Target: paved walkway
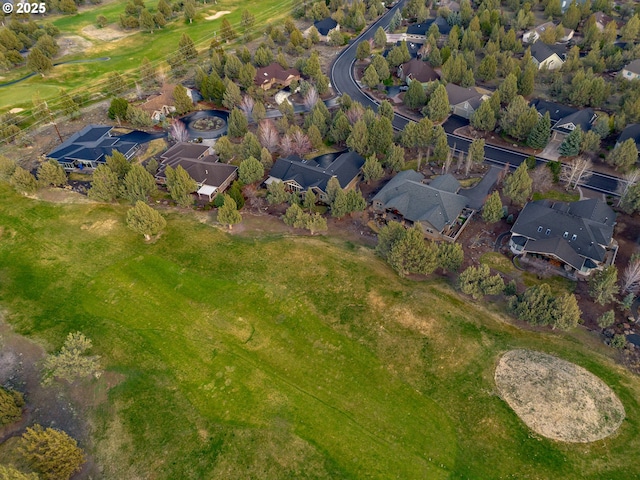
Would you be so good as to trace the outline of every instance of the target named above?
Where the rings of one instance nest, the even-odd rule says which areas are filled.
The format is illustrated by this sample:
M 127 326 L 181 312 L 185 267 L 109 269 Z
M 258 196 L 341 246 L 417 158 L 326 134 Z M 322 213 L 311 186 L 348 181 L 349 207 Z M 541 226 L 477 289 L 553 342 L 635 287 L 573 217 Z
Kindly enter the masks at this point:
M 495 166 L 490 166 L 489 171 L 484 176 L 480 182 L 472 188 L 468 189 L 461 189 L 458 193 L 468 199 L 467 207 L 471 208 L 478 211 L 482 208 L 488 194 L 495 184 L 500 173 L 501 173 L 502 169 Z

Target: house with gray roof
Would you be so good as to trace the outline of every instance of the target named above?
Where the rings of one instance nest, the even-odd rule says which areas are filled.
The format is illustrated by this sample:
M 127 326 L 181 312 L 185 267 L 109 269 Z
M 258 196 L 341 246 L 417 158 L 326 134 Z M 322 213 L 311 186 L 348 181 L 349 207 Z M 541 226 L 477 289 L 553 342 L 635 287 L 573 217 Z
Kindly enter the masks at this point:
M 77 169 L 94 168 L 106 162 L 106 157 L 112 155 L 115 150 L 130 159 L 138 149 L 138 143 L 123 141 L 120 137 L 111 135 L 112 126 L 94 125 L 89 125 L 74 134 L 46 155 L 50 159 L 56 159 L 65 170 L 70 171 Z
M 552 49 L 542 41 L 539 40 L 531 45 L 530 50 L 533 61 L 539 69 L 545 68 L 549 70 L 556 70 L 562 67 L 564 62 L 560 56 Z
M 437 81 L 440 77 L 440 76 L 429 63 L 416 58 L 414 58 L 408 62 L 401 64 L 398 68 L 398 77 L 405 81 L 408 85 L 412 81 L 417 81 L 423 84 L 433 81 Z
M 269 184 L 276 181 L 284 182 L 288 191 L 304 195 L 306 191 L 312 190 L 320 202 L 328 203 L 326 192 L 327 183 L 332 177 L 336 177 L 340 185 L 345 191 L 355 188 L 360 178 L 360 173 L 366 159 L 353 151 L 347 151 L 335 155 L 329 154 L 307 160 L 295 155 L 284 158 L 278 158 L 271 169 L 265 184 Z
M 443 175 L 436 178 L 428 184 L 424 182 L 425 178 L 422 174 L 412 170 L 407 170 L 399 173 L 386 184 L 373 198 L 372 208 L 378 220 L 383 223 L 390 221 L 397 221 L 407 226 L 412 226 L 417 223 L 421 225 L 426 237 L 437 240 L 455 241 L 466 224 L 466 220 L 473 214 L 473 210 L 467 208 L 468 198 L 458 194 L 460 183 L 451 175 Z
M 511 251 L 525 259 L 531 257 L 548 262 L 550 266 L 560 267 L 564 273 L 577 277 L 585 277 L 607 265 L 613 264 L 617 251 L 617 244 L 613 238 L 613 230 L 616 223 L 616 214 L 606 203 L 596 199 L 589 199 L 569 203 L 544 200 L 528 202 L 519 215 L 511 230 L 511 237 L 509 243 Z
M 579 126 L 583 132 L 590 131 L 598 116 L 592 108 L 580 109 L 540 99 L 534 99 L 530 104 L 536 108 L 538 115 L 542 117 L 548 112 L 550 116 L 554 138 L 567 135 L 572 131 Z
M 447 92 L 450 108 L 453 114 L 469 119 L 474 112 L 478 109 L 483 100 L 488 99 L 488 95 L 484 94 L 474 87 L 465 88 L 452 83 L 448 83 L 445 88 Z
M 627 126 L 621 133 L 617 140 L 616 145 L 617 146 L 623 143 L 629 139 L 633 139 L 639 151 L 640 151 L 640 123 L 638 124 L 632 124 Z
M 621 72 L 622 77 L 627 80 L 633 80 L 640 79 L 640 59 L 636 59 L 631 62 L 624 67 Z

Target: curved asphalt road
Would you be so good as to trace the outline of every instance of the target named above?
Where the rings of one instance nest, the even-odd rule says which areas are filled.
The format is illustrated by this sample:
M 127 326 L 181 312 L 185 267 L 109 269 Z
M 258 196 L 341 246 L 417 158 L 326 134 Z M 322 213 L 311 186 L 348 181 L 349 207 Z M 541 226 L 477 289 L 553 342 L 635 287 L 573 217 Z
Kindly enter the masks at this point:
M 353 75 L 353 69 L 356 59 L 357 44 L 361 41 L 373 38 L 378 27 L 387 28 L 392 17 L 396 10 L 401 9 L 406 0 L 401 0 L 392 8 L 369 27 L 358 37 L 352 41 L 337 57 L 330 68 L 330 81 L 336 93 L 341 94 L 345 93 L 362 104 L 365 108 L 370 107 L 376 112 L 378 103 L 364 92 L 356 82 Z M 521 164 L 528 157 L 520 153 L 499 147 L 487 145 L 485 149 L 485 162 L 502 166 L 508 164 L 514 168 Z M 593 190 L 610 195 L 617 195 L 618 184 L 620 180 L 616 177 L 604 174 L 593 172 L 592 176 L 580 185 Z M 458 151 L 467 151 L 471 142 L 467 139 L 454 134 L 455 129 L 469 122 L 456 116 L 452 116 L 443 125 L 448 137 L 448 143 Z M 401 131 L 412 119 L 395 112 L 393 123 L 395 129 Z M 536 157 L 538 163 L 547 163 L 546 159 Z

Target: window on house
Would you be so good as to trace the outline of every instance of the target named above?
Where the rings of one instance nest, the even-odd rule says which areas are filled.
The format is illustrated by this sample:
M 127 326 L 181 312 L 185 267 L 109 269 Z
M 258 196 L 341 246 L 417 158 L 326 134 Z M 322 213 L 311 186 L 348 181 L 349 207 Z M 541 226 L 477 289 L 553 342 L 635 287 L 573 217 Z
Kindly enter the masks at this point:
M 567 238 L 568 236 L 568 232 L 565 231 L 563 235 L 563 238 Z
M 539 232 L 541 232 L 543 228 L 542 226 L 539 226 L 537 230 Z
M 551 229 L 547 229 L 545 233 L 547 236 L 551 233 Z
M 575 234 L 573 234 L 571 238 L 572 241 L 575 241 L 577 239 L 577 235 Z

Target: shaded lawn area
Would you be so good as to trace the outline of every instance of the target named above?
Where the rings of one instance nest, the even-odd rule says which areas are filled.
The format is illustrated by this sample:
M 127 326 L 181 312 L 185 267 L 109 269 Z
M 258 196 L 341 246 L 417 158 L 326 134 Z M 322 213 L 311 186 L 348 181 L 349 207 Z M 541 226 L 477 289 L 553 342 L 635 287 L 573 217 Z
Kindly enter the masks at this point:
M 192 214 L 168 213 L 168 228 L 156 243 L 147 244 L 123 226 L 125 207 L 94 204 L 54 205 L 21 198 L 0 184 L 0 302 L 19 331 L 44 340 L 58 349 L 68 331 L 80 330 L 91 338 L 107 369 L 124 374 L 125 380 L 110 391 L 108 404 L 95 413 L 95 455 L 109 478 L 401 478 L 406 479 L 530 477 L 541 478 L 630 478 L 640 474 L 638 430 L 639 380 L 613 364 L 600 344 L 584 346 L 569 334 L 526 332 L 502 321 L 500 315 L 463 299 L 441 280 L 418 283 L 399 279 L 369 250 L 330 237 L 232 236 L 193 219 Z M 493 370 L 500 353 L 513 348 L 532 348 L 555 354 L 584 366 L 607 382 L 620 395 L 628 416 L 616 437 L 585 445 L 560 444 L 532 435 L 494 391 Z

